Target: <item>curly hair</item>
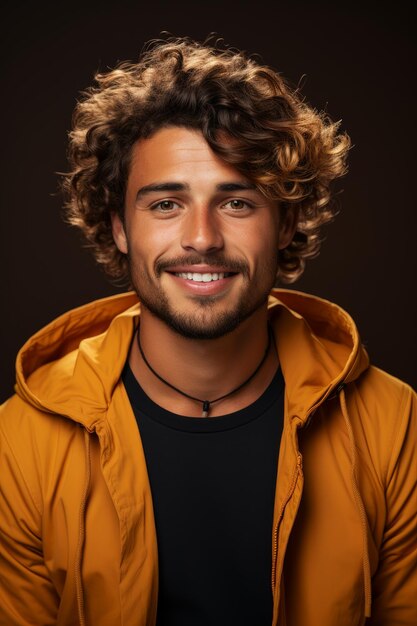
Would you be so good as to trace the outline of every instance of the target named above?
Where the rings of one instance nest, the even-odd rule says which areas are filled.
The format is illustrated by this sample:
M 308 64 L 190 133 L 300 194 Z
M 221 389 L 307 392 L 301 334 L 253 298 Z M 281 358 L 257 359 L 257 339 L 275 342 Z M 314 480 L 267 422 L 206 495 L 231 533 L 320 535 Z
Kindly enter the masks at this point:
M 298 212 L 296 231 L 290 244 L 278 253 L 279 270 L 277 278 L 287 283 L 295 281 L 304 271 L 306 259 L 317 256 L 321 244 L 320 227 L 334 218 L 336 212 L 330 189 L 330 182 L 346 173 L 346 158 L 350 145 L 349 137 L 322 112 L 318 112 L 303 101 L 297 89 L 292 89 L 280 74 L 235 49 L 197 42 L 186 37 L 152 41 L 143 51 L 137 63 L 123 62 L 109 72 L 95 74 L 96 84 L 84 92 L 74 111 L 73 128 L 69 135 L 69 159 L 71 171 L 65 175 L 63 186 L 67 197 L 65 208 L 67 221 L 81 229 L 97 260 L 111 278 L 129 280 L 128 258 L 116 248 L 112 235 L 111 214 L 116 211 L 123 220 L 125 195 L 132 147 L 139 139 L 147 138 L 162 127 L 183 126 L 200 130 L 213 151 L 249 179 L 268 198 L 277 200 L 282 215 L 291 210 Z

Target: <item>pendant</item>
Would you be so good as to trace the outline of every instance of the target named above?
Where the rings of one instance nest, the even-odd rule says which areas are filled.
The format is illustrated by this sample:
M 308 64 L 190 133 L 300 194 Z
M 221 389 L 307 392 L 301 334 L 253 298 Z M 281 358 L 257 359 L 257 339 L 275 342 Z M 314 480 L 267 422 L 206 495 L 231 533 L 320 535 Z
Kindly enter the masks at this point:
M 203 418 L 207 418 L 209 414 L 210 404 L 210 402 L 206 400 L 204 402 L 203 400 L 202 412 L 202 416 Z

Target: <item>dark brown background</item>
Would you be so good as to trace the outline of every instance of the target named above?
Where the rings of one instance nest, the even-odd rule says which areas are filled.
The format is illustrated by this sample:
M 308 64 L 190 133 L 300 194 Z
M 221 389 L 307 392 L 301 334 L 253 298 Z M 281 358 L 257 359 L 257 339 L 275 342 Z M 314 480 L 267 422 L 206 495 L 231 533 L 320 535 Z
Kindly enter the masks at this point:
M 350 171 L 339 186 L 340 215 L 325 231 L 326 237 L 320 257 L 310 262 L 303 278 L 292 286 L 342 304 L 356 320 L 364 342 L 375 364 L 417 387 L 415 347 L 416 331 L 416 217 L 414 191 L 416 182 L 414 64 L 415 46 L 412 39 L 412 20 L 402 3 L 386 9 L 379 3 L 337 8 L 334 4 L 296 2 L 155 2 L 58 3 L 52 8 L 39 2 L 19 2 L 1 14 L 2 113 L 1 136 L 1 248 L 3 276 L 1 319 L 1 401 L 12 392 L 14 361 L 18 348 L 36 330 L 67 309 L 119 290 L 110 284 L 81 245 L 79 234 L 62 223 L 56 172 L 66 170 L 66 134 L 69 129 L 72 111 L 80 90 L 90 85 L 94 71 L 113 67 L 118 60 L 136 59 L 144 42 L 159 35 L 164 30 L 201 39 L 213 31 L 224 37 L 227 43 L 261 55 L 262 60 L 284 74 L 295 85 L 303 78 L 303 94 L 317 108 L 323 108 L 349 132 L 354 144 L 350 158 Z

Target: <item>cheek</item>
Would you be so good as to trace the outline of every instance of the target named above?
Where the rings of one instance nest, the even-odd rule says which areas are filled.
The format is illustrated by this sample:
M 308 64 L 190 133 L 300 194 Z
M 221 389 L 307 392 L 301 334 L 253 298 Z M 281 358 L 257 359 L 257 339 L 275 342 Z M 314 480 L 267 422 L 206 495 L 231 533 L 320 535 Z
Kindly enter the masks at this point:
M 239 251 L 248 261 L 252 265 L 262 265 L 274 263 L 278 256 L 278 244 L 279 242 L 277 225 L 271 220 L 256 223 L 252 223 L 249 228 L 242 229 L 239 233 L 236 229 L 233 238 Z
M 165 254 L 169 253 L 175 239 L 175 235 L 172 231 L 172 228 L 168 228 L 162 223 L 150 224 L 141 222 L 142 224 L 136 223 L 133 233 L 137 234 L 130 238 L 131 247 L 130 251 L 131 259 L 134 264 L 141 264 L 149 267 L 153 267 L 156 260 Z

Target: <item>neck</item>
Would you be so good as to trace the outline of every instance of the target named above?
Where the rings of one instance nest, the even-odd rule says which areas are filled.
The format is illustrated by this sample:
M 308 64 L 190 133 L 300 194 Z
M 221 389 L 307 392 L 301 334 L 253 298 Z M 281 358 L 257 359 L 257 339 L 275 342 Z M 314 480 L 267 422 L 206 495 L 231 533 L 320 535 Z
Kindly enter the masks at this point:
M 202 340 L 188 339 L 178 334 L 144 308 L 141 313 L 140 338 L 142 348 L 148 362 L 161 377 L 185 393 L 196 398 L 211 400 L 227 394 L 249 378 L 263 358 L 268 342 L 267 307 L 259 310 L 232 332 L 218 339 Z M 137 341 L 133 341 L 129 361 L 132 371 L 149 397 L 162 407 L 177 414 L 201 417 L 201 403 L 185 397 L 158 379 L 149 369 L 141 356 Z M 267 357 L 257 374 L 239 391 L 211 406 L 210 416 L 220 415 L 236 411 L 249 405 L 259 397 L 269 384 L 276 370 L 278 361 L 275 349 L 272 345 Z

